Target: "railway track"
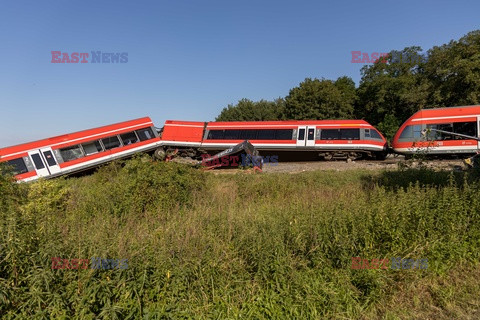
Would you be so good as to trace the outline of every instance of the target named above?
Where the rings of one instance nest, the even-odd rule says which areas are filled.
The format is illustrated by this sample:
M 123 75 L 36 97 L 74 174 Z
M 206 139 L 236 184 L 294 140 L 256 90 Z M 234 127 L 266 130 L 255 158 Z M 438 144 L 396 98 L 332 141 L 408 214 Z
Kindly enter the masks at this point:
M 263 165 L 263 173 L 296 173 L 310 171 L 337 171 L 360 170 L 397 170 L 403 164 L 412 167 L 418 167 L 419 163 L 418 161 L 405 160 L 403 156 L 394 157 L 390 155 L 384 161 L 368 160 L 346 161 L 295 161 L 281 162 L 281 158 L 278 163 L 268 163 Z M 421 165 L 425 167 L 440 170 L 459 170 L 464 168 L 463 159 L 445 159 L 441 160 L 440 159 L 423 161 Z M 238 168 L 227 168 L 218 170 L 210 171 L 215 174 L 230 174 L 238 172 Z

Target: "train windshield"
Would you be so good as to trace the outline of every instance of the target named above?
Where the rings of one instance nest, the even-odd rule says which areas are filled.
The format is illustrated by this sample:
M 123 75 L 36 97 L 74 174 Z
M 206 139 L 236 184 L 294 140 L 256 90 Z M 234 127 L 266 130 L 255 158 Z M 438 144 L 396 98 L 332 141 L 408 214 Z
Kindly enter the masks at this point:
M 382 140 L 382 138 L 379 133 L 375 130 L 371 130 L 370 134 L 371 138 L 378 139 Z
M 400 135 L 399 139 L 409 140 L 422 138 L 421 137 L 421 125 L 408 125 L 410 126 L 406 126 Z

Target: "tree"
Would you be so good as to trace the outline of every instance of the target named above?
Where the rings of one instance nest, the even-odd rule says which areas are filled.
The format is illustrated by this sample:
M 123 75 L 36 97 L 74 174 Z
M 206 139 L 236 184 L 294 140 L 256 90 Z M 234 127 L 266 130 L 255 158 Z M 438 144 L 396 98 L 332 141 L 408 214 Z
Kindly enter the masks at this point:
M 429 103 L 433 106 L 445 107 L 467 105 L 480 104 L 480 29 L 469 33 L 457 41 L 452 41 L 439 47 L 436 46 L 428 51 L 428 62 L 426 63 L 424 72 L 426 77 L 430 83 L 430 88 Z
M 253 121 L 280 120 L 283 113 L 284 104 L 284 100 L 280 98 L 273 101 L 259 100 L 261 101 L 255 102 L 245 98 L 238 101 L 237 105 L 229 105 L 221 111 L 220 115 L 216 119 L 216 121 Z
M 370 66 L 366 66 L 361 69 L 362 76 L 358 90 L 358 101 L 355 107 L 355 117 L 362 118 L 374 125 L 378 125 L 389 140 L 392 138 L 399 125 L 419 109 L 427 107 L 430 87 L 428 81 L 423 74 L 423 70 L 425 63 L 425 59 L 403 59 L 399 60 L 398 57 L 410 57 L 421 56 L 421 47 L 409 47 L 399 51 L 391 51 L 385 61 L 379 61 Z
M 285 99 L 285 109 L 284 118 L 300 120 L 305 119 L 333 119 L 348 118 L 353 115 L 354 105 L 356 99 L 355 86 L 353 80 L 347 77 L 342 77 L 334 81 L 323 79 L 323 80 L 307 78 L 297 87 L 290 90 L 289 94 Z

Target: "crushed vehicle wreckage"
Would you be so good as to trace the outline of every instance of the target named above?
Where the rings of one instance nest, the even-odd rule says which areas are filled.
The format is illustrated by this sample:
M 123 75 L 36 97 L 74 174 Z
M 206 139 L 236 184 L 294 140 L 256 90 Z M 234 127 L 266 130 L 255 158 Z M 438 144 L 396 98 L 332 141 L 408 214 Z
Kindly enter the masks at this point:
M 175 152 L 166 157 L 165 161 L 171 161 L 188 164 L 201 167 L 207 170 L 223 167 L 223 168 L 230 167 L 228 168 L 239 167 L 253 167 L 254 171 L 262 171 L 263 163 L 263 159 L 253 145 L 247 140 L 244 141 L 234 146 L 224 150 L 214 155 L 204 154 L 201 155 L 202 160 L 196 160 L 189 158 L 176 157 L 176 153 Z

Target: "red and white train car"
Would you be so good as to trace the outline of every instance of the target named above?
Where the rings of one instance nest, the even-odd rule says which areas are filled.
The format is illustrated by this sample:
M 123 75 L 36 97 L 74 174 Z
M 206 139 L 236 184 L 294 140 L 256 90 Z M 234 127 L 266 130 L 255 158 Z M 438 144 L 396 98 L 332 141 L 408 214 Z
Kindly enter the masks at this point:
M 174 121 L 165 121 L 162 134 L 162 144 L 164 148 L 184 148 L 188 153 L 193 154 L 195 149 L 200 149 L 206 151 L 220 151 L 233 146 L 245 140 L 249 140 L 260 153 L 270 151 L 275 152 L 296 151 L 315 152 L 326 159 L 339 158 L 359 158 L 363 157 L 384 158 L 387 151 L 387 144 L 385 138 L 370 124 L 362 120 L 332 120 L 292 121 L 262 121 L 240 122 L 196 122 Z
M 177 151 L 183 156 L 198 157 L 205 152 L 217 152 L 231 147 L 245 140 L 249 140 L 260 152 L 311 152 L 326 159 L 339 158 L 355 158 L 370 157 L 381 159 L 386 156 L 387 146 L 385 138 L 370 124 L 362 120 L 285 121 L 225 122 L 166 121 L 160 136 L 149 117 L 142 118 L 23 144 L 0 149 L 0 162 L 5 162 L 13 167 L 16 177 L 20 181 L 29 181 L 44 177 L 49 178 L 81 171 L 98 166 L 109 161 L 130 156 L 136 153 L 154 151 L 158 158 L 162 158 L 170 152 Z
M 427 130 L 432 129 L 440 130 L 473 137 L 479 137 L 480 127 L 480 106 L 464 106 L 460 107 L 439 108 L 431 109 L 424 109 L 417 112 L 408 119 L 400 128 L 395 135 L 392 144 L 393 150 L 397 153 L 408 155 L 419 153 L 434 155 L 463 154 L 471 154 L 476 153 L 480 146 L 478 141 L 457 135 L 453 135 Z M 421 134 L 425 130 L 427 136 L 425 137 Z
M 145 117 L 137 119 L 73 133 L 13 146 L 0 149 L 0 162 L 4 162 L 13 167 L 17 180 L 24 181 L 29 181 L 44 177 L 53 177 L 85 170 L 115 159 L 127 157 L 139 152 L 152 151 L 157 148 L 160 142 L 159 136 L 150 118 Z

